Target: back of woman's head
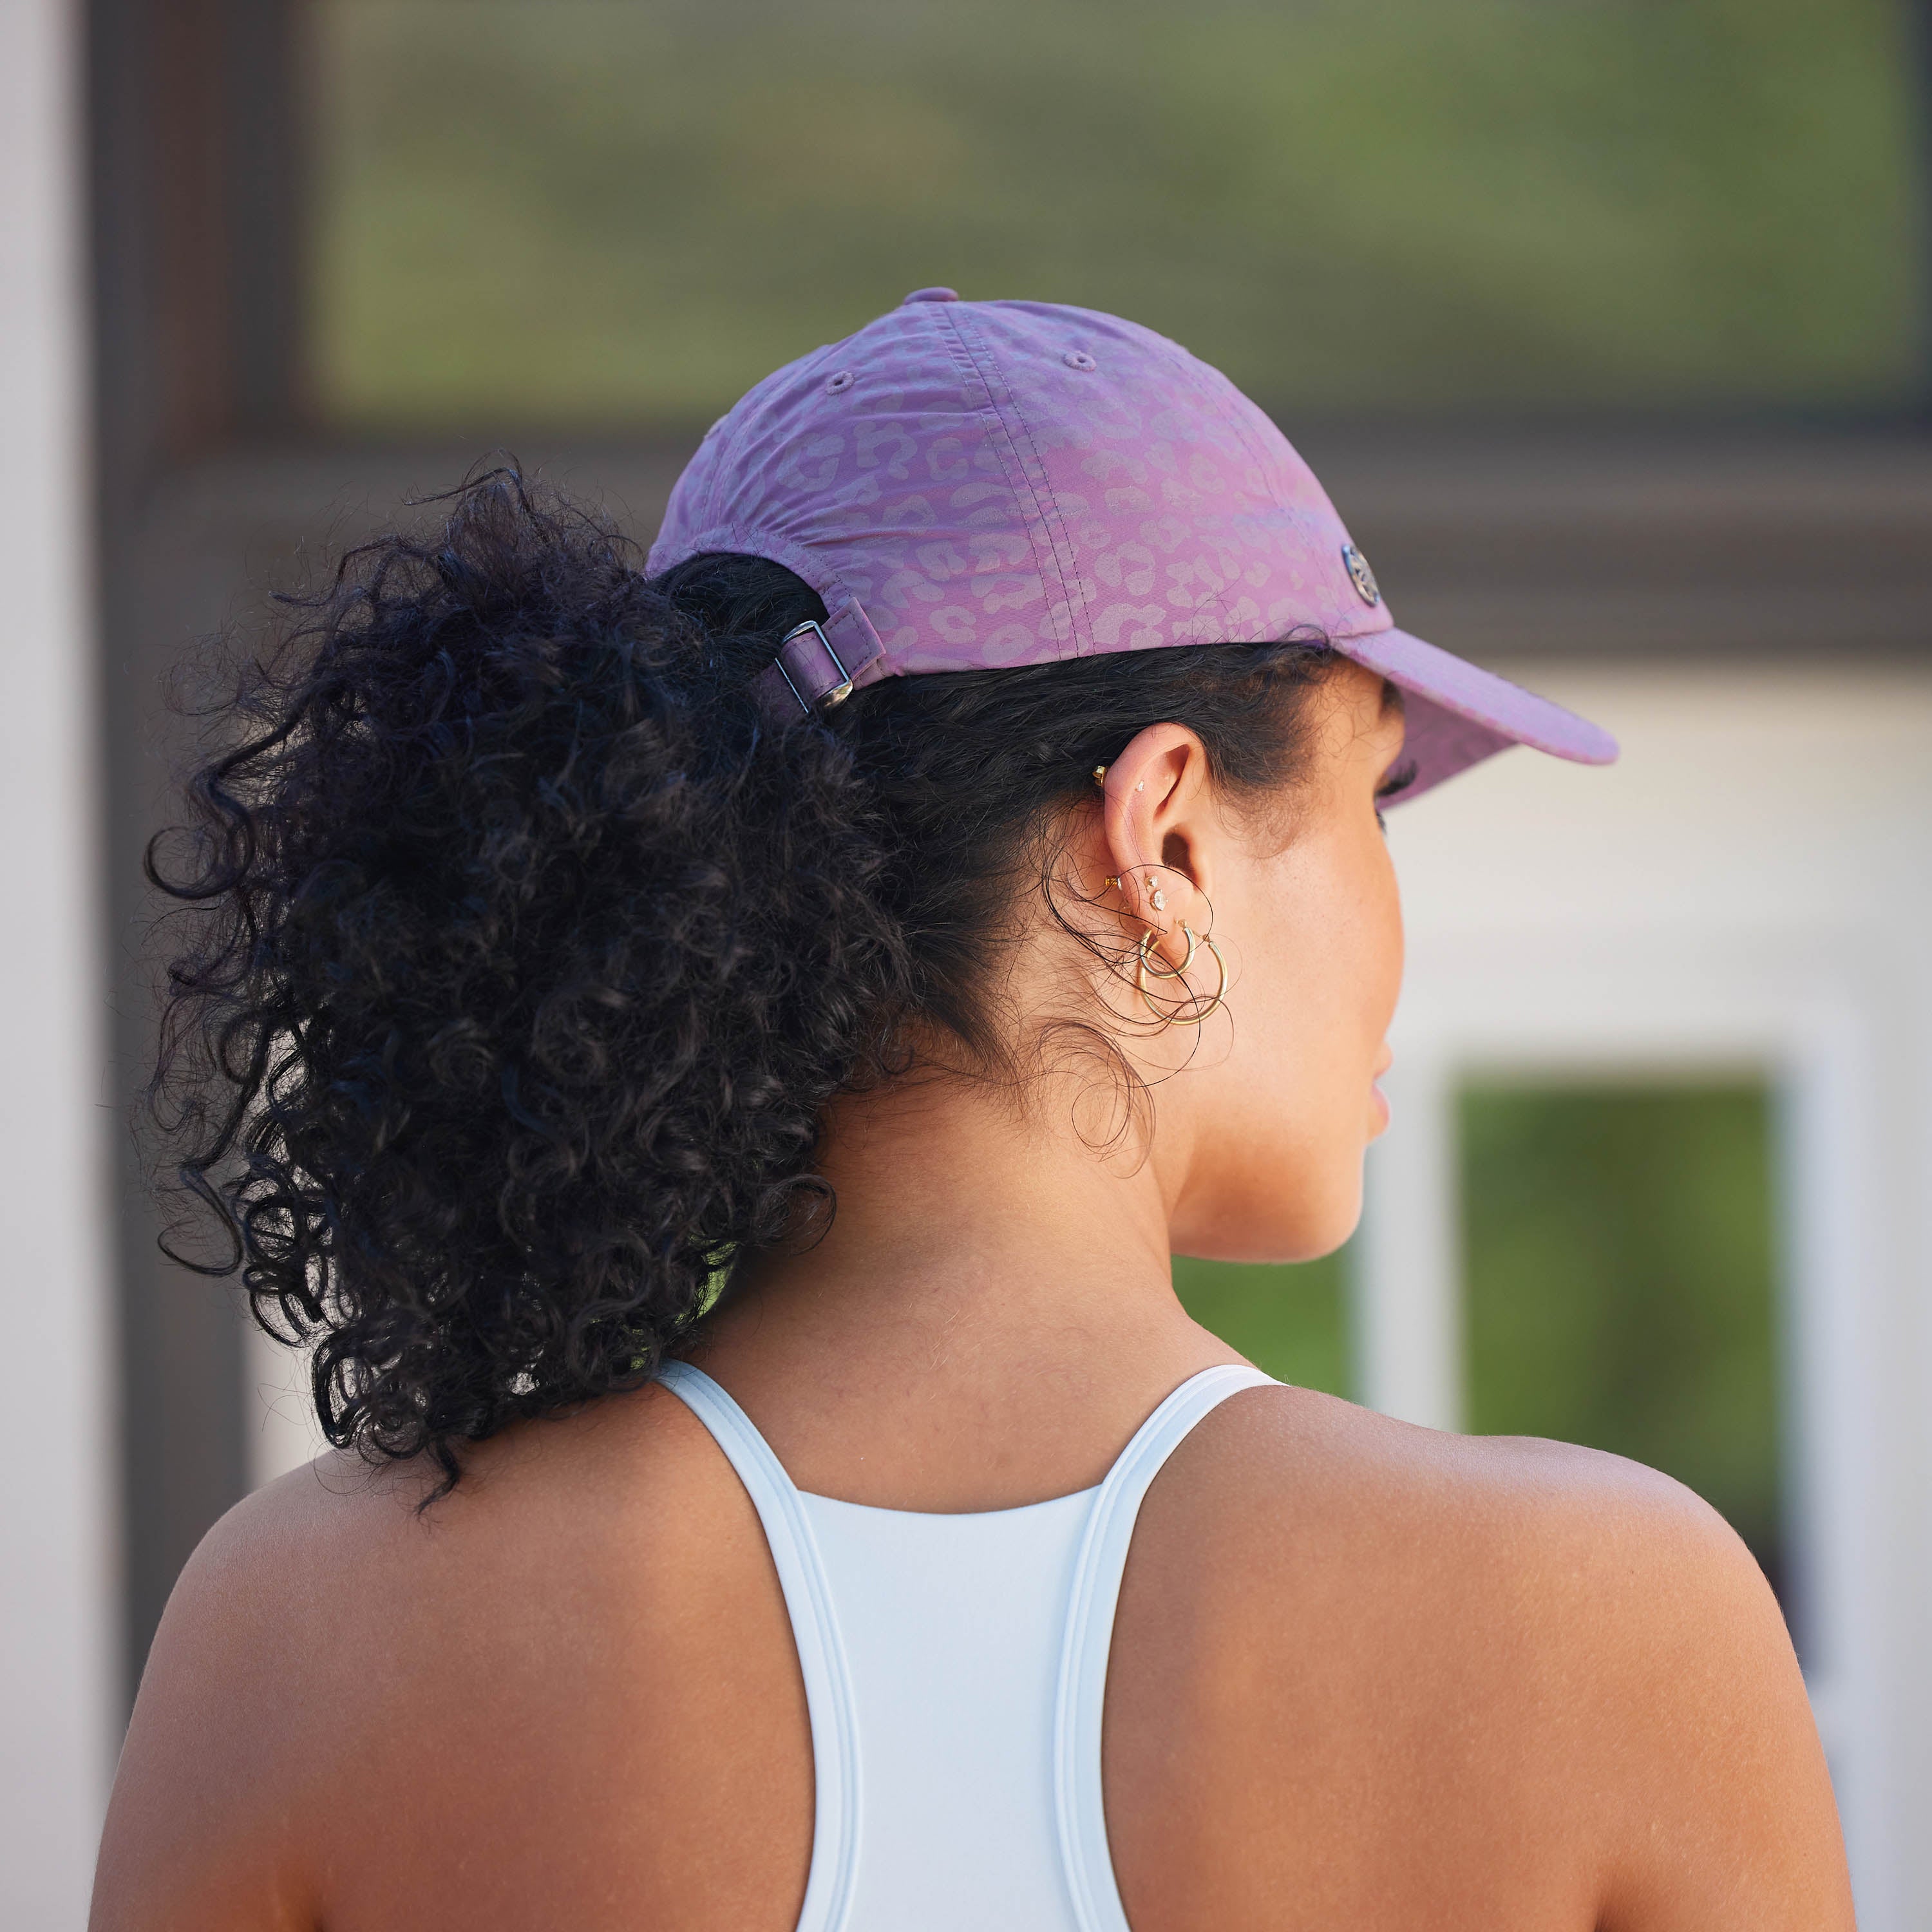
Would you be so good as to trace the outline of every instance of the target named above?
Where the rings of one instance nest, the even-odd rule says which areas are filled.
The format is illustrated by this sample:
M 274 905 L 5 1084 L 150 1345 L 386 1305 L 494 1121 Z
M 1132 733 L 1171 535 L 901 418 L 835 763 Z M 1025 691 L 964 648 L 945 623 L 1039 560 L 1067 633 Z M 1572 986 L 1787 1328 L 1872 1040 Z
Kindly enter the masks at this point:
M 453 1480 L 460 1443 L 645 1379 L 698 1318 L 735 1256 L 811 1234 L 834 1205 L 814 1164 L 825 1110 L 837 1095 L 929 1066 L 978 1078 L 1022 1079 L 1028 1037 L 988 996 L 1019 882 L 1052 912 L 1058 832 L 1094 794 L 1090 772 L 1152 722 L 1190 727 L 1232 796 L 1268 794 L 1292 774 L 1300 697 L 1329 661 L 1318 642 L 1185 646 L 881 681 L 832 710 L 774 725 L 750 692 L 788 632 L 824 608 L 798 577 L 760 557 L 701 554 L 650 580 L 632 545 L 600 520 L 497 471 L 458 491 L 434 536 L 388 536 L 355 552 L 208 716 L 214 743 L 188 784 L 189 823 L 151 849 L 150 878 L 176 902 L 154 1106 L 183 1202 L 170 1251 L 210 1272 L 239 1271 L 257 1317 L 284 1340 L 313 1341 L 316 1400 L 330 1439 L 380 1456 L 431 1454 Z

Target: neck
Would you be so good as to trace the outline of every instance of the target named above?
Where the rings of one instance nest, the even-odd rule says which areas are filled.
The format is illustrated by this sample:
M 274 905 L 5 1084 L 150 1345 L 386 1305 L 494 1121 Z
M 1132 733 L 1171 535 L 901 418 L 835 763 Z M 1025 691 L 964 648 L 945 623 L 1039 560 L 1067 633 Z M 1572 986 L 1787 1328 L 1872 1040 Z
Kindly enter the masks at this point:
M 893 1508 L 953 1509 L 1003 1507 L 1082 1486 L 1099 1475 L 1140 1418 L 1177 1382 L 1209 1362 L 1235 1358 L 1190 1320 L 1173 1294 L 1161 1162 L 1088 1146 L 1073 1126 L 1072 1094 L 1042 1084 L 1022 1106 L 1010 1092 L 934 1079 L 842 1100 L 829 1119 L 823 1171 L 836 1192 L 836 1212 L 823 1239 L 801 1252 L 764 1254 L 742 1267 L 692 1354 L 750 1410 L 802 1487 Z

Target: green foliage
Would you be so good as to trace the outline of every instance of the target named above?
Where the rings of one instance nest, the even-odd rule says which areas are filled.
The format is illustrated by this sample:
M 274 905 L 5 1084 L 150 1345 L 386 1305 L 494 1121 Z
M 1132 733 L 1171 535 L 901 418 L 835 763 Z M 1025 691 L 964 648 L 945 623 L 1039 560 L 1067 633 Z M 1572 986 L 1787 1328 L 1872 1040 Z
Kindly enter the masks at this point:
M 1178 1258 L 1173 1264 L 1176 1291 L 1190 1315 L 1265 1372 L 1285 1382 L 1345 1396 L 1351 1393 L 1344 1257 L 1339 1256 L 1299 1266 L 1241 1265 Z
M 1476 1432 L 1552 1436 L 1616 1452 L 1673 1474 L 1720 1510 L 1776 1576 L 1779 1488 L 1769 1105 L 1759 1086 L 1678 1089 L 1472 1088 L 1462 1096 L 1462 1113 L 1469 1426 Z
M 1116 309 L 1176 335 L 1270 404 L 1376 408 L 1481 403 L 1862 400 L 1901 394 L 1911 360 L 1912 138 L 1893 0 L 321 0 L 316 334 L 325 406 L 343 421 L 388 425 L 533 420 L 590 428 L 704 419 L 776 364 L 843 334 L 924 282 Z

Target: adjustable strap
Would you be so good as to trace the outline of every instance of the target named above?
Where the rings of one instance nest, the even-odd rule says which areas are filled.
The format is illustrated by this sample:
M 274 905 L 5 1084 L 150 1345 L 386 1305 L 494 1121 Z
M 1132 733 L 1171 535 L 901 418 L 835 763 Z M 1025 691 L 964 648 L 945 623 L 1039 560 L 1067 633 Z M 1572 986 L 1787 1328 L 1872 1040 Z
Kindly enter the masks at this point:
M 808 620 L 786 634 L 773 661 L 753 678 L 751 688 L 766 716 L 776 725 L 830 709 L 844 700 L 884 656 L 884 646 L 856 600 L 848 597 L 830 611 L 824 623 Z
M 786 635 L 773 662 L 754 680 L 752 688 L 763 709 L 784 710 L 782 694 L 788 695 L 799 715 L 808 715 L 814 708 L 830 709 L 850 695 L 853 687 L 851 675 L 836 652 L 823 627 L 815 621 L 807 620 Z
M 852 1690 L 843 1643 L 824 1564 L 799 1494 L 773 1452 L 734 1399 L 711 1378 L 688 1364 L 670 1361 L 660 1368 L 656 1377 L 693 1412 L 730 1462 L 758 1511 L 778 1576 L 791 1625 L 807 1699 L 813 1753 L 815 1792 L 813 1845 L 806 1891 L 796 1932 L 842 1932 L 849 1915 L 857 1863 L 860 1807 L 860 1765 Z
M 1204 1370 L 1176 1388 L 1145 1421 L 1114 1465 L 1096 1497 L 1076 1563 L 1062 1655 L 1055 1726 L 1054 1793 L 1062 1858 L 1079 1932 L 1131 1932 L 1118 1892 L 1106 1831 L 1102 1784 L 1102 1724 L 1112 1635 L 1123 1574 L 1141 1503 L 1161 1467 L 1198 1422 L 1230 1396 L 1251 1388 L 1274 1385 L 1272 1378 L 1246 1365 L 1227 1364 Z

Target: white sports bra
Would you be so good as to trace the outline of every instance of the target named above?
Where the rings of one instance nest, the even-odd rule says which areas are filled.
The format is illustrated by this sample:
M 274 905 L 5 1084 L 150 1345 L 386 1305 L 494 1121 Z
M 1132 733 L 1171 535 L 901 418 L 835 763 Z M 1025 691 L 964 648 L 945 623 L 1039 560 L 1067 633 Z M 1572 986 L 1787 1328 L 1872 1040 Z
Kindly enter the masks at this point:
M 1148 1418 L 1097 1487 L 1022 1508 L 960 1515 L 908 1512 L 855 1504 L 800 1492 L 742 1409 L 716 1382 L 688 1364 L 668 1364 L 659 1377 L 702 1421 L 737 1472 L 762 1520 L 789 1613 L 808 1700 L 816 1802 L 811 1865 L 797 1932 L 1127 1932 L 1107 1845 L 1101 1785 L 1101 1730 L 1108 1653 L 1119 1588 L 1138 1511 L 1152 1479 L 1195 1424 L 1229 1396 L 1271 1379 L 1245 1366 L 1210 1367 L 1180 1384 Z

